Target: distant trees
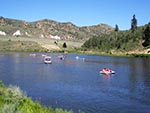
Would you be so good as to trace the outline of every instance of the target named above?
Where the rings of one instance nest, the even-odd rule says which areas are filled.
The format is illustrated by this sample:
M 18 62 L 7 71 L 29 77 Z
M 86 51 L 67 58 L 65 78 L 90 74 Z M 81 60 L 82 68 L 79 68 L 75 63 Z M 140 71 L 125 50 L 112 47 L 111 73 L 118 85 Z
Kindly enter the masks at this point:
M 135 14 L 134 14 L 132 19 L 131 22 L 131 30 L 134 32 L 137 28 L 137 19 L 135 18 Z
M 150 45 L 150 23 L 148 24 L 147 24 L 145 29 L 143 33 L 143 38 L 144 42 L 141 44 L 145 47 L 146 47 Z
M 101 39 L 98 37 L 95 37 L 91 38 L 84 43 L 82 47 L 89 48 L 99 48 L 100 45 L 101 47 Z
M 96 36 L 91 38 L 85 42 L 82 46 L 85 50 L 89 49 L 93 49 L 101 51 L 110 52 L 112 50 L 121 50 L 128 51 L 133 50 L 140 47 L 143 45 L 145 47 L 150 47 L 150 23 L 149 23 L 143 27 L 137 27 L 137 20 L 134 14 L 133 17 L 131 21 L 131 29 L 129 30 L 119 31 L 119 28 L 117 24 L 115 26 L 114 32 L 113 32 L 110 34 L 105 34 L 101 36 Z M 141 37 L 142 37 L 144 41 L 141 46 L 139 46 L 139 43 L 141 39 Z M 136 29 L 136 33 L 135 31 Z
M 91 38 L 85 42 L 82 46 L 85 50 L 90 49 L 94 49 L 100 51 L 110 52 L 112 50 L 122 50 L 127 51 L 134 50 L 134 49 L 139 47 L 139 40 L 141 39 L 142 35 L 142 29 L 140 28 L 136 30 L 138 31 L 134 33 L 133 34 L 130 30 L 115 32 L 117 31 L 115 31 L 110 34 L 104 35 L 96 37 L 96 36 Z

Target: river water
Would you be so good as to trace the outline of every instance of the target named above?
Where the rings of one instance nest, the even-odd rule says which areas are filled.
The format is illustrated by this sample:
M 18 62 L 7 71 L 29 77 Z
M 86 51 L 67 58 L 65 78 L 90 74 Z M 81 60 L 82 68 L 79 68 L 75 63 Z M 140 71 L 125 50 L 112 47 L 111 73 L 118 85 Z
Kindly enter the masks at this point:
M 66 55 L 65 59 L 61 60 L 58 58 L 59 54 L 46 53 L 52 57 L 52 64 L 44 64 L 43 62 L 42 53 L 36 53 L 36 56 L 30 55 L 27 53 L 0 53 L 0 80 L 6 85 L 13 85 L 18 86 L 30 97 L 34 100 L 40 102 L 46 106 L 51 106 L 54 108 L 72 109 L 76 113 L 82 111 L 85 113 L 150 113 L 150 58 L 138 58 L 118 57 L 98 56 L 94 55 L 76 54 L 70 54 Z M 104 67 L 108 67 L 114 70 L 116 73 L 112 75 L 102 75 L 98 72 Z

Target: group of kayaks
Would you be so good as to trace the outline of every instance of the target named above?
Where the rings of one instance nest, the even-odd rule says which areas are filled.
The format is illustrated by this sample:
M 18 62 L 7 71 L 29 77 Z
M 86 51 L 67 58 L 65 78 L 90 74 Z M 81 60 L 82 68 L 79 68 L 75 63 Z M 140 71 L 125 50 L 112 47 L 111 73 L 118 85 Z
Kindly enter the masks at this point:
M 52 63 L 51 56 L 45 56 L 47 55 L 43 56 L 44 58 L 44 63 L 47 64 L 51 64 Z M 61 60 L 64 60 L 65 56 L 61 55 L 57 57 Z
M 111 74 L 115 74 L 115 70 L 114 72 L 111 68 L 102 68 L 104 69 L 100 70 L 100 74 L 110 75 Z M 52 62 L 52 61 L 50 56 L 44 56 L 44 63 L 47 64 L 51 64 Z M 57 57 L 61 60 L 65 59 L 64 58 L 64 57 L 65 56 L 61 55 Z

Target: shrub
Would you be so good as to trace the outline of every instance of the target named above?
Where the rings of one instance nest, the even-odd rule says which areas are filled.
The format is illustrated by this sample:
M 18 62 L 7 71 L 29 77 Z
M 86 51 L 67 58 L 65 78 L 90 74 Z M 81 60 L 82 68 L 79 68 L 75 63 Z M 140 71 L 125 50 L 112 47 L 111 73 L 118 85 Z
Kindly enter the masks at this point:
M 0 98 L 0 113 L 72 113 L 74 112 L 70 110 L 70 111 L 65 110 L 61 109 L 54 109 L 50 107 L 46 108 L 48 107 L 43 107 L 40 103 L 36 102 L 33 102 L 30 97 L 29 99 L 22 91 L 21 91 L 19 87 L 15 86 L 10 86 L 7 88 L 4 86 L 2 82 L 0 82 L 0 93 L 1 91 Z

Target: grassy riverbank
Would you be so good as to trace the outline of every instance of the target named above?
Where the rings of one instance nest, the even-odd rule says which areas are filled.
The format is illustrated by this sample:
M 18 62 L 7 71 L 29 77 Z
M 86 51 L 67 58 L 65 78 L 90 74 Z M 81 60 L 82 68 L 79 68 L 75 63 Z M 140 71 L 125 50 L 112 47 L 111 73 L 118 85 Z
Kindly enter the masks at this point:
M 19 87 L 9 86 L 10 87 L 5 87 L 1 81 L 0 84 L 0 113 L 72 113 L 74 112 L 70 110 L 70 111 L 65 110 L 61 109 L 54 109 L 50 107 L 45 107 L 40 104 L 41 103 L 35 102 L 34 102 L 21 91 Z
M 65 50 L 68 51 L 78 48 L 80 48 L 83 43 L 80 41 L 61 40 L 48 39 L 38 38 L 34 38 L 18 37 L 12 37 L 6 36 L 8 37 L 3 36 L 1 37 L 0 38 L 0 51 L 18 51 L 27 52 L 25 51 L 32 52 L 43 52 L 41 51 L 46 52 L 57 51 L 61 51 Z M 64 41 L 66 43 L 67 47 L 65 48 L 63 48 Z M 56 42 L 58 43 L 55 43 Z
M 57 40 L 51 39 L 34 38 L 18 37 L 6 37 L 2 36 L 4 37 L 0 37 L 0 51 L 4 51 L 19 52 L 63 52 L 74 53 L 91 54 L 98 55 L 115 56 L 121 56 L 138 57 L 149 57 L 150 55 L 150 53 L 147 52 L 150 51 L 150 48 L 142 48 L 130 51 L 120 50 L 103 51 L 98 49 L 85 49 L 81 47 L 84 42 L 85 41 L 79 41 L 63 40 L 59 40 L 56 45 L 54 42 Z M 67 48 L 63 48 L 63 43 L 65 42 L 67 44 Z
M 33 52 L 40 51 L 38 52 L 43 51 L 47 51 L 47 49 L 40 46 L 37 42 L 30 40 L 24 40 L 20 38 L 10 37 L 0 37 L 0 51 L 5 51 L 3 52 L 9 51 L 13 52 L 15 51 L 20 52 L 24 51 L 22 52 Z
M 77 51 L 78 53 L 87 54 L 97 55 L 110 56 L 117 56 L 122 57 L 120 56 L 125 57 L 150 57 L 150 53 L 146 53 L 147 50 L 148 52 L 148 49 L 144 49 L 133 51 L 119 51 L 115 50 L 117 51 L 108 52 L 100 51 L 95 49 L 85 50 L 82 49 Z

